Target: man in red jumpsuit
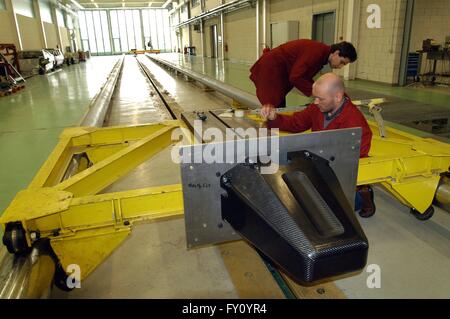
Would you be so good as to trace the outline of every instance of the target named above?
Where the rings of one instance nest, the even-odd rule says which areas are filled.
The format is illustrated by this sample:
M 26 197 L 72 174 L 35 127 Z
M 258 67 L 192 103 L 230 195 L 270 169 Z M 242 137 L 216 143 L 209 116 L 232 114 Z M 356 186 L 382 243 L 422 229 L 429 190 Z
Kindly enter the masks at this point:
M 363 115 L 352 102 L 350 98 L 345 94 L 345 90 L 343 82 L 340 77 L 332 73 L 327 73 L 321 77 L 314 83 L 312 93 L 313 93 L 314 103 L 310 105 L 303 111 L 297 112 L 290 116 L 286 115 L 277 114 L 276 109 L 268 105 L 262 107 L 261 112 L 261 116 L 266 119 L 268 128 L 278 128 L 281 130 L 296 133 L 303 132 L 308 130 L 319 131 L 361 127 L 362 133 L 360 148 L 360 158 L 368 157 L 371 144 L 372 133 Z M 373 189 L 368 185 L 364 185 L 357 188 L 357 194 L 356 207 L 359 203 L 362 207 L 358 210 L 361 217 L 367 218 L 372 216 L 376 210 L 373 198 Z
M 295 87 L 308 97 L 312 94 L 313 77 L 328 63 L 332 69 L 339 69 L 357 59 L 357 54 L 355 49 L 351 43 L 343 42 L 329 46 L 316 41 L 300 39 L 288 42 L 272 50 L 265 50 L 265 52 L 250 70 L 251 73 L 250 78 L 254 83 L 256 87 L 256 94 L 262 106 L 269 105 L 276 107 L 285 107 L 285 96 Z

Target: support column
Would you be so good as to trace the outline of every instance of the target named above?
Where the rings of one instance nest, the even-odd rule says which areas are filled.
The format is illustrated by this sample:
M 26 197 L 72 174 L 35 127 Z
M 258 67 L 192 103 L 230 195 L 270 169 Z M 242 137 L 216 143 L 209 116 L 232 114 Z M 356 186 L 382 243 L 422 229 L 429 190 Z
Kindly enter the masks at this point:
M 405 21 L 403 34 L 403 38 L 401 54 L 400 63 L 399 78 L 398 82 L 399 86 L 405 86 L 407 81 L 407 68 L 409 48 L 410 48 L 411 34 L 413 19 L 415 0 L 407 0 L 405 17 Z
M 259 0 L 256 0 L 256 60 L 258 60 L 260 56 L 260 43 L 259 38 L 260 40 L 259 27 Z
M 61 50 L 62 50 L 62 39 L 59 26 L 57 17 L 56 12 L 56 6 L 52 4 L 51 7 L 51 9 L 52 19 L 56 29 L 58 41 L 58 45 Z
M 41 17 L 40 6 L 38 0 L 33 0 L 33 5 L 36 16 L 37 20 L 38 19 L 40 26 L 41 43 L 43 43 L 43 47 L 46 48 L 48 47 L 47 42 L 44 25 Z
M 18 23 L 17 17 L 14 11 L 13 1 L 11 0 L 5 0 L 5 3 L 7 11 L 10 11 L 12 19 L 13 27 L 17 41 L 18 45 L 19 43 L 19 47 L 18 49 L 19 51 L 23 50 L 23 46 L 22 41 L 20 34 L 20 31 Z
M 203 25 L 204 23 L 202 19 L 200 19 L 200 31 L 201 43 L 202 57 L 205 57 L 206 56 L 204 50 L 205 45 L 204 44 L 204 30 Z
M 220 15 L 221 34 L 221 56 L 222 60 L 225 60 L 225 40 L 224 23 L 224 15 L 222 12 Z
M 262 6 L 263 6 L 262 20 L 263 26 L 262 32 L 263 34 L 263 39 L 262 44 L 263 50 L 267 45 L 267 1 L 265 0 L 263 0 Z
M 345 40 L 352 43 L 357 50 L 358 48 L 359 26 L 360 22 L 361 0 L 348 0 L 347 3 L 346 14 L 347 18 L 346 31 L 346 35 Z M 359 62 L 355 62 L 350 64 L 344 68 L 344 80 L 351 80 L 355 79 L 356 75 L 357 63 Z

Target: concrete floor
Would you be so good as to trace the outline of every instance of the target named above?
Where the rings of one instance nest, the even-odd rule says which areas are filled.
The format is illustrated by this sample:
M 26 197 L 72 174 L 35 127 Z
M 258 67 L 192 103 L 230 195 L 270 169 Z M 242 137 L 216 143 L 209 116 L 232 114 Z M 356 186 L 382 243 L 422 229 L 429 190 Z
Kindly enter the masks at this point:
M 118 249 L 82 284 L 82 288 L 68 294 L 55 290 L 52 296 L 56 298 L 107 298 L 111 297 L 136 298 L 234 298 L 238 297 L 221 258 L 215 246 L 186 251 L 183 220 L 179 219 L 136 227 L 128 240 Z M 376 194 L 377 213 L 373 218 L 360 221 L 370 242 L 369 264 L 378 264 L 381 270 L 381 289 L 369 289 L 366 284 L 369 273 L 364 271 L 359 275 L 335 281 L 337 285 L 349 298 L 450 298 L 450 214 L 437 208 L 434 218 L 426 222 L 420 222 L 409 214 L 409 210 L 378 188 Z M 10 111 L 1 114 L 0 150 L 9 157 L 1 164 L 9 169 L 1 170 L 1 192 L 0 209 L 5 208 L 16 192 L 25 187 L 56 143 L 57 135 L 66 126 L 77 125 L 90 99 L 96 92 L 112 65 L 111 57 L 93 58 L 86 63 L 67 68 L 55 74 L 30 79 L 26 90 L 18 95 L 0 99 L 0 107 Z M 148 60 L 146 63 L 175 101 L 187 110 L 217 108 L 226 107 L 226 101 L 201 90 L 193 83 L 175 77 Z M 179 171 L 167 164 L 167 154 L 162 153 L 149 162 L 142 165 L 104 192 L 148 186 L 179 181 Z M 229 83 L 241 83 L 239 87 L 248 86 L 248 70 L 245 65 L 226 63 L 226 68 L 214 67 L 209 70 Z M 144 78 L 123 73 L 123 78 L 128 79 L 129 84 L 120 83 L 119 98 L 127 95 L 134 84 L 141 85 Z M 410 94 L 399 88 L 383 90 L 378 84 L 372 84 L 381 93 L 395 97 L 404 94 L 420 103 L 422 93 Z M 143 116 L 133 116 L 118 103 L 113 111 L 116 115 L 124 111 L 130 122 L 146 117 L 145 107 L 134 108 Z M 63 85 L 71 86 L 75 92 L 68 103 L 66 94 L 48 93 L 54 90 L 71 90 Z M 148 102 L 149 119 L 157 113 L 162 116 L 163 111 L 152 110 L 160 106 Z M 434 96 L 433 103 L 439 104 L 442 94 L 434 92 L 425 92 Z M 117 123 L 124 124 L 121 116 L 110 117 L 110 125 Z M 366 82 L 354 81 L 351 86 L 368 86 Z M 49 120 L 51 111 L 62 114 Z M 195 67 L 207 70 L 209 65 Z M 59 81 L 49 80 L 54 75 Z M 129 101 L 129 108 L 135 104 Z M 128 69 L 135 67 L 131 63 Z M 2 129 L 9 126 L 9 130 Z

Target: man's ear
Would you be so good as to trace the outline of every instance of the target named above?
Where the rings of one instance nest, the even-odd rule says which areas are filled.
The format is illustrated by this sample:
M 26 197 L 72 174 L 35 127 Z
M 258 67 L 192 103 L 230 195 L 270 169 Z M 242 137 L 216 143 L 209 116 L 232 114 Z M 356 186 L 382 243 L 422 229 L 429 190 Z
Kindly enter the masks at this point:
M 338 91 L 337 93 L 336 91 L 335 99 L 336 97 L 336 102 L 339 102 L 343 100 L 345 93 L 340 91 Z

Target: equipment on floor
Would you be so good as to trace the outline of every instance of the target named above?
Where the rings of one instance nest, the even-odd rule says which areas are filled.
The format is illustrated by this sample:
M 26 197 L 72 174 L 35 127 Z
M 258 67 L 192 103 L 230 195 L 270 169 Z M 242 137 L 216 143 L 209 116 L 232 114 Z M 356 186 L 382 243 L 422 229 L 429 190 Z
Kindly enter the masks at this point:
M 0 55 L 0 96 L 4 96 L 12 94 L 22 90 L 25 88 L 25 81 L 21 74 L 18 71 L 7 59 L 1 52 Z

